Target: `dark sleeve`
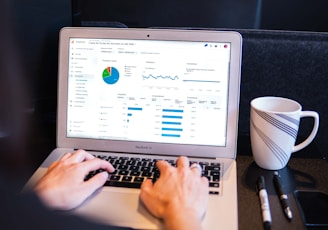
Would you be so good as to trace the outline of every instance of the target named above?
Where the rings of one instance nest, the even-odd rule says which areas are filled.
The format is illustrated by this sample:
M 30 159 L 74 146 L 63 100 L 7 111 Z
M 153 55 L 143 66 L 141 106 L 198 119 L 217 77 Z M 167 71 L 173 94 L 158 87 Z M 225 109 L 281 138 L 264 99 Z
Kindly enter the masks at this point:
M 15 195 L 7 193 L 2 187 L 0 194 L 2 198 L 2 202 L 0 214 L 0 229 L 27 229 L 41 230 L 48 229 L 46 230 L 58 229 L 62 230 L 69 229 L 77 229 L 82 230 L 86 229 L 90 230 L 100 230 L 104 229 L 109 230 L 126 230 L 130 228 L 119 227 L 106 225 L 102 225 L 88 221 L 81 217 L 72 215 L 68 215 L 63 212 L 54 212 L 49 210 L 45 207 L 43 205 L 36 195 L 32 193 L 21 195 Z

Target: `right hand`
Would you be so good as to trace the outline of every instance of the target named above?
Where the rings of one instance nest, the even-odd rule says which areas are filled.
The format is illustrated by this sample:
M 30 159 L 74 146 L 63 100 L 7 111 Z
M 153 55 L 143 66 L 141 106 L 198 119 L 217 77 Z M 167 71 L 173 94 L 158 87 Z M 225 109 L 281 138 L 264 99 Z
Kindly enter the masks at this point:
M 201 220 L 205 213 L 207 205 L 209 189 L 208 186 L 208 181 L 206 177 L 201 177 L 198 169 L 196 168 L 190 169 L 188 157 L 179 157 L 177 160 L 177 167 L 173 167 L 167 161 L 158 161 L 157 166 L 160 172 L 160 178 L 153 184 L 151 180 L 144 181 L 141 187 L 141 199 L 150 212 L 155 216 L 164 220 L 167 229 L 201 229 Z

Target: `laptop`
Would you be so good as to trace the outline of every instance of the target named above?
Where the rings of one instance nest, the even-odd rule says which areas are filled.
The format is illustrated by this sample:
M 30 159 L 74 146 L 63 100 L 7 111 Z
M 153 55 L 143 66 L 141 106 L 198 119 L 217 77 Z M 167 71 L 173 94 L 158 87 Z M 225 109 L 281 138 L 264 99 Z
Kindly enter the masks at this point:
M 130 159 L 143 161 L 135 174 L 145 168 L 149 170 L 146 177 L 152 178 L 147 164 L 160 159 L 165 159 L 173 163 L 181 155 L 188 156 L 191 162 L 200 162 L 208 178 L 215 178 L 210 183 L 210 191 L 207 211 L 202 222 L 204 229 L 238 229 L 236 154 L 241 65 L 242 38 L 239 33 L 231 31 L 211 31 L 203 30 L 108 28 L 66 27 L 61 30 L 59 44 L 57 146 L 31 177 L 26 187 L 33 186 L 44 173 L 52 162 L 58 160 L 65 152 L 72 152 L 77 149 L 85 149 L 94 155 L 114 162 L 123 161 L 123 169 L 115 166 L 116 172 L 102 188 L 80 206 L 71 212 L 97 222 L 141 229 L 164 229 L 162 221 L 151 215 L 139 199 L 140 188 L 132 183 L 138 179 L 140 184 L 140 174 L 131 176 L 127 170 L 130 166 Z M 214 175 L 205 168 L 215 168 Z

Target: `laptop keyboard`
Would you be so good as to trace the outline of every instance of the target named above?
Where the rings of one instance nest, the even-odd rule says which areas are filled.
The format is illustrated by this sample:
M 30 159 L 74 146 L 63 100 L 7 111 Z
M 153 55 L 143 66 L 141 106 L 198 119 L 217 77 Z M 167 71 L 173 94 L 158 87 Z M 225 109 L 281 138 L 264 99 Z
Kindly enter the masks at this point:
M 114 166 L 115 170 L 112 174 L 111 172 L 107 181 L 104 186 L 122 187 L 131 188 L 140 188 L 143 181 L 147 179 L 151 179 L 155 183 L 161 174 L 156 166 L 156 162 L 160 159 L 143 158 L 133 157 L 126 157 L 110 156 L 98 154 L 94 154 L 94 156 L 110 162 Z M 218 195 L 219 193 L 217 189 L 212 191 L 211 188 L 220 188 L 220 182 L 221 164 L 217 162 L 207 162 L 199 161 L 201 162 L 191 161 L 190 164 L 197 163 L 203 168 L 202 176 L 208 177 L 210 190 L 210 194 L 214 194 Z M 86 177 L 85 180 L 89 179 L 97 173 L 103 170 L 98 170 L 89 173 Z M 176 166 L 176 162 L 172 159 L 167 160 L 172 166 Z

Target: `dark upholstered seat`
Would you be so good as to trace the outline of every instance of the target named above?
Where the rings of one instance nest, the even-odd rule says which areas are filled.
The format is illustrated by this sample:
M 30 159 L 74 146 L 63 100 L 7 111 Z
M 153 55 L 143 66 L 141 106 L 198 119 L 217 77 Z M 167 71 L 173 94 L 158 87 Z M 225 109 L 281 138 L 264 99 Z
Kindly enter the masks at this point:
M 303 106 L 303 110 L 313 110 L 318 112 L 320 116 L 320 127 L 315 142 L 323 154 L 328 155 L 328 48 L 328 33 L 308 32 L 282 31 L 252 30 L 239 30 L 243 37 L 243 50 L 241 92 L 240 103 L 240 113 L 239 132 L 249 134 L 249 104 L 252 99 L 259 96 L 270 95 L 286 97 L 296 100 Z M 299 135 L 299 139 L 307 135 L 311 131 L 312 123 L 311 118 L 302 120 Z

